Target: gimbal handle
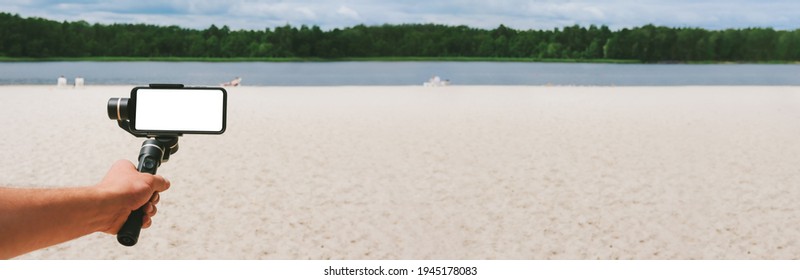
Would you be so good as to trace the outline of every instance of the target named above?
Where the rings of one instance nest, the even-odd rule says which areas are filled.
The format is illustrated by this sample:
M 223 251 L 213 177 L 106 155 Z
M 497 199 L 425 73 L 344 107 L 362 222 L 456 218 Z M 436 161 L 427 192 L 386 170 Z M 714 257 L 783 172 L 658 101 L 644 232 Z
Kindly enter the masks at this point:
M 139 161 L 137 170 L 142 173 L 156 174 L 157 168 L 161 165 L 162 161 L 168 161 L 169 155 L 176 152 L 178 148 L 178 137 L 158 137 L 155 139 L 148 139 L 143 142 L 139 155 Z M 138 241 L 143 221 L 144 211 L 145 204 L 129 214 L 127 219 L 117 234 L 117 239 L 119 243 L 125 246 L 134 246 Z

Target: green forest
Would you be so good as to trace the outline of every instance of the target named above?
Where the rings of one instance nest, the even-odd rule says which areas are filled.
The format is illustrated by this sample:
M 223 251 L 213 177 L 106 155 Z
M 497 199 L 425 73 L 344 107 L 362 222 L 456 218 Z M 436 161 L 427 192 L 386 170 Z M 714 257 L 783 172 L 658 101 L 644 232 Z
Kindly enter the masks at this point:
M 549 30 L 517 30 L 501 25 L 491 30 L 468 27 L 431 24 L 410 24 L 369 26 L 361 25 L 324 31 L 318 26 L 284 26 L 259 30 L 232 30 L 226 26 L 220 27 L 213 25 L 203 30 L 142 24 L 91 24 L 85 21 L 61 22 L 40 18 L 25 18 L 15 14 L 0 13 L 0 57 L 7 59 L 26 59 L 71 58 L 82 59 L 102 57 L 139 58 L 167 58 L 209 60 L 278 60 L 285 59 L 356 60 L 360 59 L 433 60 L 461 59 L 489 60 L 626 61 L 652 63 L 662 62 L 800 62 L 800 28 L 792 31 L 759 28 L 708 30 L 697 28 L 680 28 L 649 25 L 612 31 L 606 26 L 571 26 Z

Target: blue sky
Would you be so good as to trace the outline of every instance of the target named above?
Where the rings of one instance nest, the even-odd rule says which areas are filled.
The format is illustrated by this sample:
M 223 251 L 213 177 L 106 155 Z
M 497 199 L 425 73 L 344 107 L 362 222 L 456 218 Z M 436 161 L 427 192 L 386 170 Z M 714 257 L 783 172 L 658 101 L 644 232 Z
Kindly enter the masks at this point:
M 342 0 L 338 1 L 322 0 L 269 0 L 230 0 L 226 1 L 202 0 L 84 0 L 62 1 L 38 0 L 0 0 L 0 11 L 20 14 L 25 17 L 33 16 L 68 21 L 85 20 L 91 23 L 145 23 L 203 29 L 213 24 L 220 26 L 227 25 L 233 29 L 260 29 L 288 24 L 295 25 L 319 25 L 325 30 L 362 24 L 434 23 L 489 28 L 503 24 L 518 29 L 549 29 L 577 24 L 582 25 L 607 25 L 614 29 L 644 25 L 649 23 L 674 27 L 700 27 L 711 29 L 757 27 L 769 27 L 794 30 L 800 27 L 800 0 L 763 0 L 759 1 L 727 0 L 624 1 L 620 0 L 551 0 L 529 1 L 508 0 L 500 1 L 460 0 Z

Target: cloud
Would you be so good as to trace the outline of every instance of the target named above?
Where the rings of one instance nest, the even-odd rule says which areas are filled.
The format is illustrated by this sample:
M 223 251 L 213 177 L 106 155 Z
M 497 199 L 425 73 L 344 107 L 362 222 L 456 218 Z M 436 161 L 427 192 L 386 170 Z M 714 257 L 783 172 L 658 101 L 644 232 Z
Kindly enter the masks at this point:
M 316 13 L 310 8 L 306 7 L 297 7 L 299 8 L 295 8 L 295 11 L 302 15 L 305 19 L 311 20 L 315 20 L 317 17 Z
M 27 17 L 33 16 L 61 20 L 81 20 L 104 23 L 144 23 L 164 25 L 178 25 L 190 28 L 206 28 L 212 24 L 227 25 L 233 29 L 260 29 L 288 24 L 297 25 L 317 25 L 325 29 L 339 28 L 362 23 L 369 25 L 412 23 L 435 23 L 453 25 L 465 25 L 482 28 L 493 28 L 501 24 L 518 29 L 549 29 L 571 25 L 607 25 L 614 29 L 652 24 L 681 27 L 688 26 L 715 29 L 753 27 L 773 27 L 779 29 L 800 29 L 800 17 L 795 16 L 800 7 L 800 1 L 786 0 L 749 1 L 745 0 L 678 0 L 668 1 L 646 0 L 635 1 L 617 0 L 497 0 L 493 1 L 477 0 L 407 0 L 403 1 L 383 0 L 231 0 L 225 1 L 203 0 L 118 0 L 114 1 L 86 0 L 55 1 L 51 0 L 0 0 L 0 9 Z
M 356 19 L 356 20 L 360 18 L 358 12 L 346 6 L 340 6 L 338 10 L 337 11 L 338 14 L 351 19 Z

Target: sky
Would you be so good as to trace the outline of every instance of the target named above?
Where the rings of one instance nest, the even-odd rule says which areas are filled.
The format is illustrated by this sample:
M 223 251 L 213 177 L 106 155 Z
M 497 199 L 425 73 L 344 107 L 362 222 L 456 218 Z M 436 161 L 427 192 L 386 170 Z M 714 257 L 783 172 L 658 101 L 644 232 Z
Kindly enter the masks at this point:
M 363 24 L 370 25 L 413 23 L 431 23 L 492 29 L 502 24 L 517 29 L 550 29 L 574 25 L 607 25 L 613 30 L 650 24 L 674 27 L 699 27 L 709 29 L 768 27 L 784 30 L 800 29 L 800 1 L 796 0 L 682 0 L 666 1 L 644 0 L 634 1 L 612 0 L 545 0 L 531 1 L 509 0 L 340 0 L 226 0 L 80 0 L 62 1 L 40 0 L 0 0 L 0 11 L 19 14 L 24 17 L 40 17 L 61 21 L 73 21 L 84 20 L 90 23 L 143 23 L 161 25 L 176 25 L 187 28 L 204 29 L 215 23 L 218 27 L 226 25 L 233 29 L 261 30 L 285 25 L 316 25 L 326 30 Z

